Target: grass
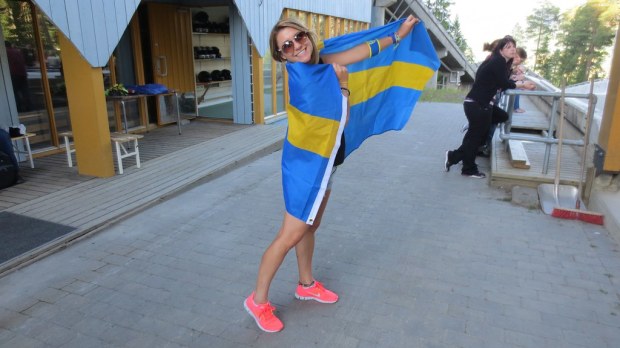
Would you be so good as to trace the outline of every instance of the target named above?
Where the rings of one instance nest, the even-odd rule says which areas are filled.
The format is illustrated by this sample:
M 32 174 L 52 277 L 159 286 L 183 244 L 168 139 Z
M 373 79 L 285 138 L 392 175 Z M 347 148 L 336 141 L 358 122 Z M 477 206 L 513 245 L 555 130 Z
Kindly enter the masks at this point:
M 467 92 L 466 90 L 453 89 L 425 89 L 422 94 L 419 100 L 421 102 L 435 102 L 458 103 L 462 103 L 464 99 Z

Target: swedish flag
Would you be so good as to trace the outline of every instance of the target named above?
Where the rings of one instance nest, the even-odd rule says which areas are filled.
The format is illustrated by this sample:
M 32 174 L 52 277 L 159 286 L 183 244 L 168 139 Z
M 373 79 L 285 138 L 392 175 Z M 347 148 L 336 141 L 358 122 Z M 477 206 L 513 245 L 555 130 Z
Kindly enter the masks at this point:
M 409 34 L 395 47 L 389 47 L 376 56 L 358 63 L 349 65 L 350 113 L 346 127 L 346 99 L 342 96 L 336 76 L 331 65 L 294 63 L 286 65 L 289 76 L 290 103 L 287 107 L 289 126 L 283 147 L 282 170 L 284 195 L 287 212 L 309 224 L 313 223 L 326 189 L 335 157 L 340 144 L 341 134 L 346 133 L 346 156 L 359 147 L 364 140 L 373 135 L 383 133 L 389 130 L 400 130 L 405 126 L 426 83 L 439 67 L 439 61 L 423 23 L 418 23 Z M 383 26 L 326 40 L 321 50 L 321 55 L 343 51 L 373 39 L 386 37 L 398 30 L 402 20 Z

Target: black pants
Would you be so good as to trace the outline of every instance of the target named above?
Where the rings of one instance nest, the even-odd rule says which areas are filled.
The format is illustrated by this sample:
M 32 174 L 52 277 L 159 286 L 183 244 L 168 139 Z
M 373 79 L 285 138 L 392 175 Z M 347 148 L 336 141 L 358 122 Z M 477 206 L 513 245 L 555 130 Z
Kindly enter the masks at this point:
M 490 104 L 483 107 L 476 102 L 464 102 L 464 110 L 470 126 L 464 136 L 461 146 L 457 149 L 451 152 L 448 159 L 451 164 L 456 164 L 463 161 L 462 174 L 473 174 L 479 171 L 475 160 L 478 147 L 486 141 L 492 118 L 492 108 Z
M 496 105 L 493 105 L 492 110 L 491 123 L 486 141 L 480 145 L 485 146 L 490 146 L 492 139 L 498 124 L 506 122 L 508 119 L 508 113 Z

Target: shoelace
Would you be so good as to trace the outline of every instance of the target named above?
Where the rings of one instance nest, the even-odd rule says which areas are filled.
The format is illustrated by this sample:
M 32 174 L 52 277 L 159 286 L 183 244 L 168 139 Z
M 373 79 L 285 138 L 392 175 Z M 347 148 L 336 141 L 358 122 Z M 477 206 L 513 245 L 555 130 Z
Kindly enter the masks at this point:
M 313 288 L 315 289 L 309 288 L 308 290 L 315 292 L 320 295 L 324 293 L 325 292 L 325 288 L 323 286 L 319 281 L 315 281 L 314 287 Z M 310 290 L 311 289 L 313 290 Z
M 262 307 L 260 312 L 259 315 L 258 315 L 261 320 L 264 319 L 268 319 L 268 320 L 272 319 L 274 315 L 273 312 L 275 309 L 276 308 L 269 303 L 268 303 L 263 306 L 260 307 Z

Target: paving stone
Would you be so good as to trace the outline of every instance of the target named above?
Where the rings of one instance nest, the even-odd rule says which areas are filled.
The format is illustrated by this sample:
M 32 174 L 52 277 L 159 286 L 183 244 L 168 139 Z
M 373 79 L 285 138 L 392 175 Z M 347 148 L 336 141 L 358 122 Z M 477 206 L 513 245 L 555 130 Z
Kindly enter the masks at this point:
M 286 328 L 279 334 L 263 334 L 244 310 L 241 303 L 253 289 L 261 256 L 279 229 L 284 209 L 280 181 L 280 152 L 270 154 L 102 229 L 96 234 L 0 279 L 0 345 L 10 347 L 87 347 L 120 346 L 185 347 L 264 347 L 300 345 L 300 337 L 310 337 L 306 345 L 348 347 L 616 347 L 620 337 L 620 247 L 601 227 L 550 218 L 538 210 L 529 210 L 506 201 L 506 192 L 489 187 L 487 181 L 464 178 L 456 173 L 442 171 L 444 149 L 458 146 L 462 136 L 458 131 L 464 119 L 461 104 L 419 104 L 406 129 L 372 138 L 349 157 L 338 172 L 332 196 L 316 240 L 314 276 L 341 295 L 339 303 L 329 305 L 297 300 L 292 296 L 298 279 L 295 254 L 290 252 L 273 281 L 269 296 Z M 477 159 L 482 169 L 490 165 L 486 159 Z

